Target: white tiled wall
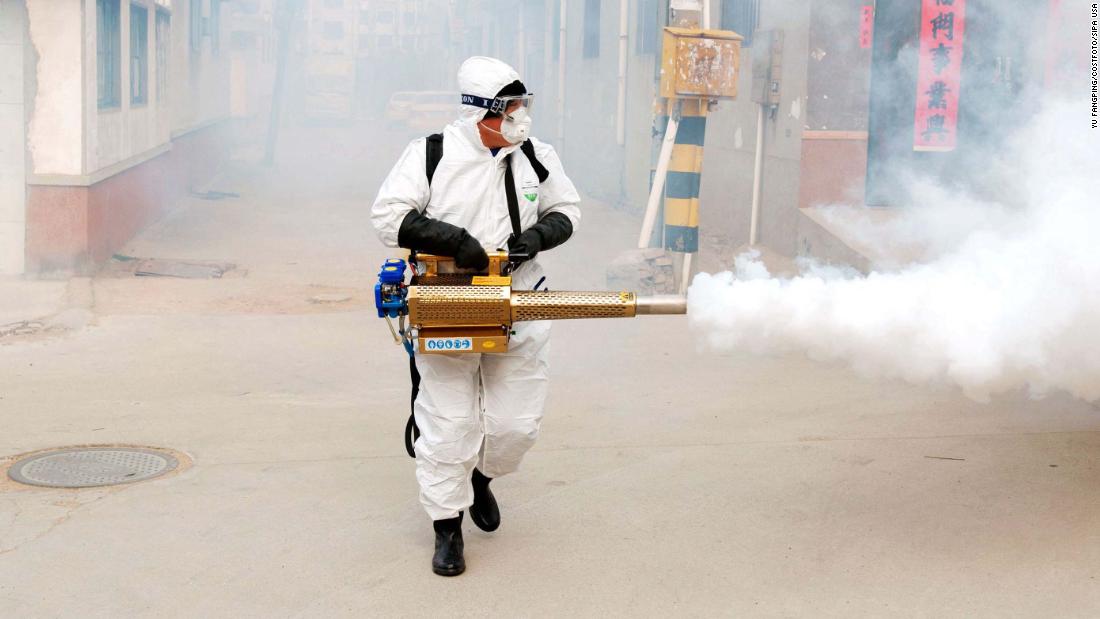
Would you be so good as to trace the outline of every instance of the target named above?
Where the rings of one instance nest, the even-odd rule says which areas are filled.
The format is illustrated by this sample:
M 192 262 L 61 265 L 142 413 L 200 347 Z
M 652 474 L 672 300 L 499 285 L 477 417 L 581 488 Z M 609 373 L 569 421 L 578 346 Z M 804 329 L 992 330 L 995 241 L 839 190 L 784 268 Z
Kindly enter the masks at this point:
M 23 86 L 23 59 L 24 29 L 21 2 L 0 2 L 0 275 L 22 274 L 24 270 L 25 218 L 25 128 Z

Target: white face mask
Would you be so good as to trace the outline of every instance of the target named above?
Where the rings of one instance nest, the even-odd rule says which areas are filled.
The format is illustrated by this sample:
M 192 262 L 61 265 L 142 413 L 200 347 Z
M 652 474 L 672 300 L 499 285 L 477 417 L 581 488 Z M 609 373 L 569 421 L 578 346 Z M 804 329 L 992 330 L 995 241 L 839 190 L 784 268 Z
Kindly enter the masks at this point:
M 521 108 L 504 117 L 501 124 L 501 130 L 497 131 L 482 123 L 482 127 L 489 131 L 502 136 L 502 138 L 511 144 L 520 144 L 529 138 L 532 121 L 531 117 L 527 115 L 526 109 Z

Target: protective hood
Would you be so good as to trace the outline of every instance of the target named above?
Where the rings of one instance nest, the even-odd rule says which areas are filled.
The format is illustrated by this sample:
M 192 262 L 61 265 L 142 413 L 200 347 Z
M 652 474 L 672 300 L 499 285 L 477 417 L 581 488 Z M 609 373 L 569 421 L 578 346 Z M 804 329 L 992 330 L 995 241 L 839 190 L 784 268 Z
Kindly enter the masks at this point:
M 461 94 L 469 94 L 488 99 L 493 99 L 501 89 L 515 81 L 520 79 L 518 73 L 508 64 L 495 58 L 480 56 L 474 56 L 464 61 L 458 71 L 458 84 Z M 461 105 L 460 118 L 473 124 L 480 122 L 489 110 L 469 105 Z

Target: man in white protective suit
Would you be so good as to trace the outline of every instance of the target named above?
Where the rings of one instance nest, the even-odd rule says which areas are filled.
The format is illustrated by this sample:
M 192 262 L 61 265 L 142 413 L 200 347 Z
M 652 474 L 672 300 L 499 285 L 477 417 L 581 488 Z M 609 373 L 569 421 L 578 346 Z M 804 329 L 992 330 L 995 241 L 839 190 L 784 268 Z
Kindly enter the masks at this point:
M 382 185 L 371 210 L 371 219 L 384 245 L 455 258 L 457 267 L 482 270 L 488 266 L 487 250 L 507 249 L 522 259 L 512 274 L 514 289 L 533 289 L 544 275 L 536 255 L 566 242 L 580 223 L 579 197 L 552 147 L 529 136 L 531 97 L 514 69 L 498 59 L 472 56 L 461 65 L 457 74 L 462 103 L 460 117 L 443 129 L 441 146 L 437 136 L 412 140 Z M 437 354 L 417 356 L 413 365 L 414 387 L 413 416 L 420 433 L 414 445 L 421 503 L 433 521 L 435 533 L 434 572 L 448 577 L 465 571 L 461 525 L 465 509 L 480 529 L 493 532 L 500 524 L 500 513 L 489 485 L 492 479 L 514 472 L 537 438 L 548 389 L 549 322 L 516 323 L 506 354 Z M 512 187 L 511 210 L 507 187 Z

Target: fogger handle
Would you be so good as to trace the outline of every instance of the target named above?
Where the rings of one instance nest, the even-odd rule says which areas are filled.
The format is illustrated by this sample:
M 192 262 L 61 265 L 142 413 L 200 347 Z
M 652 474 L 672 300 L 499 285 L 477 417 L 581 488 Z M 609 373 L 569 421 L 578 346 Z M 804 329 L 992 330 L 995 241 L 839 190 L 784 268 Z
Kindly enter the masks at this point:
M 467 269 L 461 269 L 456 266 L 453 257 L 443 256 L 424 253 L 416 253 L 415 260 L 425 265 L 423 275 L 433 277 L 443 274 L 486 274 L 492 276 L 500 276 L 507 275 L 519 264 L 529 259 L 529 254 L 524 252 L 511 253 L 504 250 L 486 252 L 489 259 L 489 266 L 483 272 Z

